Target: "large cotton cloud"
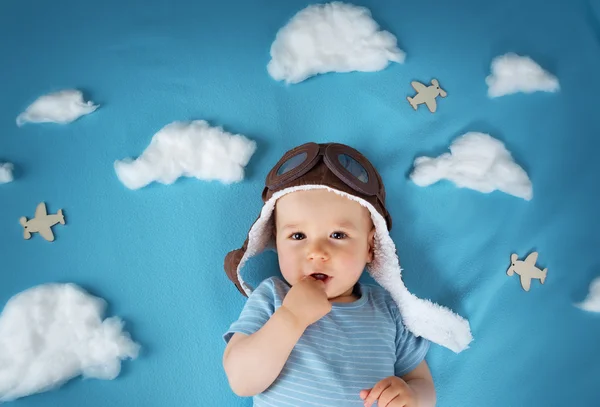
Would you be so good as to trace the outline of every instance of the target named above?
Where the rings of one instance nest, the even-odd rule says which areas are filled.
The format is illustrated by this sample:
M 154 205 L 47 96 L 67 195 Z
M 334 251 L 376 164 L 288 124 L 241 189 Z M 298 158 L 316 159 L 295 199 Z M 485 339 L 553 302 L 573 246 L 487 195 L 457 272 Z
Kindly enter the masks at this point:
M 590 285 L 589 292 L 586 298 L 582 303 L 576 304 L 578 307 L 586 311 L 600 313 L 600 277 L 595 278 Z
M 35 101 L 22 113 L 15 119 L 19 127 L 28 122 L 36 123 L 51 122 L 62 124 L 66 124 L 75 120 L 84 115 L 94 112 L 99 107 L 90 101 L 86 102 L 83 101 L 83 95 L 81 91 L 73 89 L 69 89 L 41 96 Z
M 10 163 L 0 163 L 0 184 L 7 183 L 13 181 L 13 172 L 14 166 Z
M 485 79 L 488 86 L 488 96 L 493 98 L 519 92 L 530 93 L 538 91 L 555 92 L 559 90 L 560 86 L 557 78 L 544 70 L 537 63 L 527 56 L 520 56 L 513 53 L 509 53 L 504 55 L 496 57 L 492 62 L 491 67 L 491 74 Z
M 369 9 L 339 2 L 311 5 L 297 13 L 277 34 L 271 48 L 271 60 L 268 64 L 268 72 L 276 80 L 283 80 L 287 83 L 298 83 L 312 76 L 329 72 L 340 72 L 363 71 L 369 72 L 383 70 L 391 61 L 402 63 L 406 54 L 398 48 L 396 37 L 387 31 L 380 31 L 378 24 L 372 19 Z
M 497 190 L 528 200 L 533 197 L 532 185 L 527 174 L 519 165 L 515 163 L 510 152 L 506 149 L 503 143 L 487 134 L 471 132 L 458 137 L 450 146 L 450 153 L 445 153 L 436 158 L 424 157 L 418 157 L 414 162 L 414 168 L 410 176 L 414 183 L 420 186 L 427 186 L 444 179 L 450 180 L 459 187 L 473 189 L 484 193 L 488 193 Z
M 244 169 L 256 149 L 256 143 L 241 135 L 234 135 L 224 131 L 221 127 L 211 127 L 206 121 L 199 120 L 190 122 L 174 122 L 166 126 L 154 135 L 150 144 L 137 160 L 127 159 L 115 162 L 114 166 L 118 177 L 125 186 L 131 189 L 141 188 L 155 181 L 165 184 L 173 184 L 180 176 L 193 177 L 202 180 L 218 180 L 226 184 L 241 181 L 244 177 Z
M 103 320 L 103 315 L 106 304 L 104 300 L 90 295 L 74 284 L 45 284 L 21 292 L 8 301 L 0 317 L 0 401 L 7 401 L 59 387 L 67 381 L 79 375 L 89 378 L 112 380 L 120 374 L 121 360 L 128 358 L 136 358 L 139 351 L 139 345 L 133 342 L 128 334 L 122 331 L 123 323 L 117 316 Z

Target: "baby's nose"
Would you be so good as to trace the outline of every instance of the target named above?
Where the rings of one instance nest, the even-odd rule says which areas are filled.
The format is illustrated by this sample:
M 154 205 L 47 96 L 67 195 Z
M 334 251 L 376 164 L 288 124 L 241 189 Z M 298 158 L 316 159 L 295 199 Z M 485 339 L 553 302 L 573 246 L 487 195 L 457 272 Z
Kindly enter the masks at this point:
M 326 261 L 329 257 L 329 256 L 326 250 L 323 246 L 319 245 L 314 245 L 309 249 L 307 257 L 310 260 L 317 260 Z

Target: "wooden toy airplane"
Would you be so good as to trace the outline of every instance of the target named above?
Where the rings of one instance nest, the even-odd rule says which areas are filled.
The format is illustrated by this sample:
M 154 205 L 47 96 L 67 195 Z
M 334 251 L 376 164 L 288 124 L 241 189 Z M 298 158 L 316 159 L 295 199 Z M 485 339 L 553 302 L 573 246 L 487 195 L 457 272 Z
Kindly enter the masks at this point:
M 442 89 L 440 88 L 439 83 L 437 79 L 433 79 L 430 86 L 427 86 L 417 81 L 410 82 L 412 86 L 417 93 L 417 95 L 413 97 L 407 97 L 407 99 L 415 111 L 417 107 L 420 104 L 425 103 L 432 114 L 437 109 L 436 96 L 446 97 L 447 93 Z
M 530 289 L 532 279 L 540 279 L 541 284 L 544 284 L 547 274 L 547 268 L 541 270 L 535 266 L 538 256 L 538 252 L 531 252 L 524 261 L 518 260 L 517 254 L 511 254 L 511 265 L 507 271 L 507 275 L 511 276 L 515 273 L 520 274 L 521 285 L 525 291 L 529 291 Z
M 51 227 L 59 223 L 64 225 L 65 223 L 64 217 L 61 209 L 58 210 L 57 214 L 48 215 L 46 206 L 44 202 L 37 205 L 34 218 L 28 221 L 26 217 L 21 217 L 19 220 L 24 229 L 24 239 L 31 239 L 31 234 L 37 232 L 48 241 L 54 241 L 54 236 Z

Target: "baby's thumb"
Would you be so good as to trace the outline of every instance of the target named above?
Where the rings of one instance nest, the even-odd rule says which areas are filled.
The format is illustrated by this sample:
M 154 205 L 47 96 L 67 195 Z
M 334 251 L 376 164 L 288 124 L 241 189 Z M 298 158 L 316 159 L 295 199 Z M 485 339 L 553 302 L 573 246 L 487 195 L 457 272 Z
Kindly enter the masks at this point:
M 371 390 L 371 389 L 360 390 L 360 398 L 363 400 L 365 400 L 369 394 Z

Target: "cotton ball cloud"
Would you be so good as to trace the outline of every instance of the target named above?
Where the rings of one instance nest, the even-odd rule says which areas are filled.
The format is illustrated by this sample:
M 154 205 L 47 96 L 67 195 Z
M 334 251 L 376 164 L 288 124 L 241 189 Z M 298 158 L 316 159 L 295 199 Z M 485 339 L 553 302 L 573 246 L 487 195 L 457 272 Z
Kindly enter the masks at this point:
M 585 311 L 594 312 L 600 312 L 600 277 L 593 280 L 591 284 L 590 283 L 589 293 L 586 298 L 582 303 L 581 303 L 575 305 Z
M 16 295 L 8 301 L 0 317 L 0 402 L 8 401 L 57 388 L 69 380 L 80 375 L 89 378 L 112 380 L 120 374 L 121 360 L 128 358 L 135 359 L 138 355 L 140 346 L 133 342 L 128 334 L 122 331 L 123 323 L 117 316 L 102 320 L 106 302 L 102 299 L 90 295 L 76 285 L 70 284 L 46 284 L 31 288 Z
M 445 153 L 436 158 L 424 157 L 418 157 L 414 162 L 414 168 L 410 176 L 413 182 L 420 186 L 428 186 L 444 179 L 451 181 L 459 187 L 471 189 L 486 193 L 498 190 L 526 200 L 531 200 L 533 195 L 532 184 L 527 174 L 513 159 L 510 152 L 506 149 L 503 143 L 487 134 L 471 132 L 458 137 L 450 146 L 450 153 Z
M 14 178 L 13 177 L 13 171 L 14 167 L 13 164 L 9 163 L 0 163 L 0 184 L 12 182 Z
M 180 176 L 193 177 L 202 180 L 218 180 L 225 184 L 241 181 L 244 177 L 244 169 L 256 149 L 256 143 L 241 135 L 234 135 L 224 131 L 221 127 L 211 127 L 206 121 L 198 120 L 189 122 L 174 122 L 166 126 L 153 136 L 150 144 L 137 160 L 127 159 L 115 162 L 114 167 L 119 179 L 127 188 L 134 189 L 141 188 L 155 181 L 165 184 L 173 184 Z
M 557 78 L 544 70 L 537 63 L 527 56 L 520 56 L 513 53 L 509 53 L 504 55 L 496 57 L 492 62 L 491 67 L 491 74 L 485 79 L 488 86 L 488 96 L 492 98 L 520 92 L 527 93 L 532 93 L 537 91 L 554 92 L 558 91 L 560 87 Z
M 99 107 L 90 101 L 84 103 L 82 91 L 70 89 L 56 92 L 41 96 L 35 101 L 22 113 L 17 117 L 16 122 L 19 127 L 29 122 L 38 123 L 51 122 L 61 124 L 66 124 L 72 122 L 82 116 L 93 112 Z
M 271 59 L 267 67 L 269 74 L 277 81 L 283 80 L 289 84 L 299 83 L 312 76 L 329 72 L 344 72 L 359 71 L 370 72 L 383 70 L 391 62 L 404 63 L 405 53 L 397 47 L 396 37 L 387 31 L 380 31 L 378 24 L 372 19 L 369 9 L 339 2 L 332 3 L 311 5 L 297 13 L 287 24 L 279 30 L 271 47 Z

